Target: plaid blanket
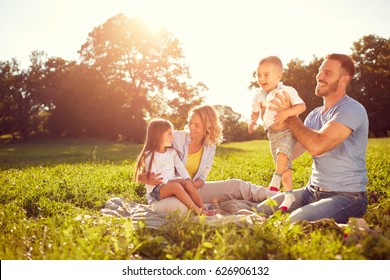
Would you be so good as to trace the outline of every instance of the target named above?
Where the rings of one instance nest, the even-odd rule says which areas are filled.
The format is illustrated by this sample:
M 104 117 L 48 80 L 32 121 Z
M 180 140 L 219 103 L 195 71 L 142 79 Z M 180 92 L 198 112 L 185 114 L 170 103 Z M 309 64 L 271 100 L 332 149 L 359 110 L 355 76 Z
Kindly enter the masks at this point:
M 146 227 L 154 228 L 157 229 L 169 222 L 169 216 L 166 214 L 162 214 L 156 213 L 151 210 L 149 205 L 126 200 L 121 198 L 112 198 L 107 201 L 103 209 L 101 209 L 101 213 L 106 216 L 122 217 L 131 219 L 134 225 L 137 226 L 138 222 L 143 221 Z M 218 214 L 211 216 L 205 216 L 204 218 L 207 224 L 212 225 L 219 225 L 229 223 L 235 223 L 241 225 L 252 225 L 255 223 L 263 223 L 264 218 L 257 214 L 254 209 L 255 204 L 248 201 L 240 200 L 231 200 L 227 201 L 221 202 L 218 205 Z M 190 215 L 190 219 L 199 219 L 199 217 L 195 215 Z

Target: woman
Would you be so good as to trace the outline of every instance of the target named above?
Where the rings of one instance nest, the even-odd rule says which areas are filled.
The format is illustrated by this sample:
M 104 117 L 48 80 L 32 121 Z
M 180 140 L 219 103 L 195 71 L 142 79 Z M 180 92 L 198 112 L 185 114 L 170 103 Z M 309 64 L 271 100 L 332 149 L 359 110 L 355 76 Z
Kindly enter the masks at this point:
M 277 193 L 263 187 L 252 184 L 239 179 L 234 179 L 210 182 L 206 182 L 207 176 L 211 169 L 216 150 L 216 145 L 222 142 L 222 126 L 215 110 L 210 105 L 201 105 L 191 109 L 188 116 L 188 130 L 176 131 L 174 134 L 173 147 L 178 150 L 180 157 L 192 179 L 194 186 L 197 188 L 203 203 L 207 204 L 234 199 L 245 200 L 255 202 L 260 202 Z M 188 208 L 175 197 L 172 196 L 153 203 L 151 207 L 154 212 L 161 213 L 165 213 L 178 210 L 182 212 L 187 212 Z M 157 185 L 161 183 L 160 174 L 150 174 L 148 179 L 147 173 L 143 173 L 138 176 L 138 180 L 144 184 Z

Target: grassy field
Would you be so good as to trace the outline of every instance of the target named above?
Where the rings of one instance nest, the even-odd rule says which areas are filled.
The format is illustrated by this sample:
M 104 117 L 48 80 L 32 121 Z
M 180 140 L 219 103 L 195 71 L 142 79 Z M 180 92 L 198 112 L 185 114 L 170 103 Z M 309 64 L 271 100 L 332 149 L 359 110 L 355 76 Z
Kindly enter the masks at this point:
M 101 216 L 100 210 L 108 199 L 116 196 L 144 203 L 144 187 L 132 181 L 134 160 L 141 149 L 140 145 L 105 141 L 93 139 L 68 139 L 8 144 L 0 144 L 0 259 L 74 260 L 95 259 L 212 259 L 216 260 L 247 259 L 390 259 L 390 202 L 389 197 L 390 139 L 370 139 L 367 153 L 369 206 L 365 219 L 370 228 L 369 232 L 358 231 L 353 225 L 343 229 L 328 221 L 313 223 L 302 222 L 292 225 L 288 223 L 287 215 L 276 215 L 263 223 L 250 226 L 240 226 L 233 224 L 210 228 L 202 219 L 196 222 L 172 216 L 169 226 L 157 230 L 144 227 L 141 222 L 137 228 L 129 220 Z M 214 166 L 208 180 L 239 178 L 265 186 L 271 178 L 273 165 L 267 141 L 252 141 L 248 142 L 223 144 L 218 147 Z M 310 173 L 311 158 L 307 154 L 294 162 L 294 188 L 299 188 L 305 184 Z

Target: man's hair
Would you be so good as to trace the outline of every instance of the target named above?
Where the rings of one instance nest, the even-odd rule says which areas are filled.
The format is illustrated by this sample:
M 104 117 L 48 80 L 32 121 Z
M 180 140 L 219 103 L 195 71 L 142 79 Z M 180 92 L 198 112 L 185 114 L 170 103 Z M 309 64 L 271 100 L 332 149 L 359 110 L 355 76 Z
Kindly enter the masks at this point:
M 275 56 L 269 56 L 264 58 L 259 62 L 259 66 L 260 65 L 264 63 L 271 63 L 275 65 L 279 68 L 280 68 L 280 71 L 283 71 L 283 66 L 282 62 L 279 57 Z
M 353 59 L 349 56 L 344 54 L 337 54 L 333 53 L 335 54 L 329 54 L 325 56 L 325 59 L 334 60 L 339 61 L 343 70 L 349 75 L 352 80 L 355 74 L 355 63 Z

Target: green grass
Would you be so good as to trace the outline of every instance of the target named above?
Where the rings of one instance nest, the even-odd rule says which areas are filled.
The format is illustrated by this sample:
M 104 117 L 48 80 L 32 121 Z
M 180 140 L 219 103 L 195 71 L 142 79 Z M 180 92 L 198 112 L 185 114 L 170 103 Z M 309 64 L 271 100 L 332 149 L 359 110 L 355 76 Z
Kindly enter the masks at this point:
M 68 139 L 0 145 L 0 259 L 36 259 L 40 260 L 97 259 L 255 259 L 390 259 L 390 204 L 389 197 L 390 139 L 370 139 L 367 153 L 369 205 L 365 218 L 372 231 L 368 233 L 358 231 L 352 226 L 342 229 L 330 222 L 288 224 L 287 215 L 276 215 L 262 224 L 247 226 L 232 224 L 211 228 L 201 219 L 196 222 L 187 218 L 172 216 L 169 225 L 158 230 L 147 228 L 141 223 L 135 228 L 130 220 L 102 216 L 100 210 L 108 199 L 116 196 L 144 203 L 144 187 L 132 181 L 134 161 L 142 145 L 104 141 L 95 139 Z M 267 141 L 251 141 L 247 142 L 223 144 L 218 147 L 214 165 L 208 180 L 239 178 L 263 185 L 269 182 L 274 168 Z M 308 154 L 294 161 L 294 188 L 299 188 L 305 184 L 310 173 L 311 160 Z M 348 231 L 349 239 L 343 238 Z

